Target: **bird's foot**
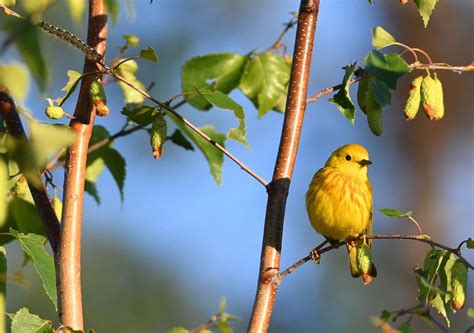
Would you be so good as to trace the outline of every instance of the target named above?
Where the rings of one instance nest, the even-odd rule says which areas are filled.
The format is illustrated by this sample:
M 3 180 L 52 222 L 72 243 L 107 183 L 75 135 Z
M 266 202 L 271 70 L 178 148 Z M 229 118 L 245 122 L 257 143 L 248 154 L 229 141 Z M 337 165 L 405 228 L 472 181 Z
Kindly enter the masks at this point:
M 320 249 L 316 248 L 312 250 L 311 249 L 310 255 L 311 259 L 317 263 L 318 264 L 320 264 L 320 255 L 319 250 Z

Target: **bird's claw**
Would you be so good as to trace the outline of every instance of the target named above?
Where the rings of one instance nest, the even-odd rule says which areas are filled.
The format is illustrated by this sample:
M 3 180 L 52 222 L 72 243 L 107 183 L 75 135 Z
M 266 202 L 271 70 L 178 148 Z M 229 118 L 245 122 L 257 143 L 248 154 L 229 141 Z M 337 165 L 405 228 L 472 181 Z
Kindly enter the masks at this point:
M 320 264 L 320 254 L 318 249 L 313 249 L 312 251 L 311 249 L 310 255 L 311 259 L 317 263 L 318 264 Z

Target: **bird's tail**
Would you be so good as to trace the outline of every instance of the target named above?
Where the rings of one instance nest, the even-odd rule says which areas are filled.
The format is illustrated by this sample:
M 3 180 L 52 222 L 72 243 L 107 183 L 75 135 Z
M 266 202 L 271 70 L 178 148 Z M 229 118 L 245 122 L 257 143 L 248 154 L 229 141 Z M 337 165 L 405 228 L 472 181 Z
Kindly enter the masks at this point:
M 364 284 L 366 285 L 372 282 L 375 277 L 377 276 L 377 272 L 375 266 L 372 261 L 370 250 L 370 247 L 364 242 L 365 241 L 361 239 L 356 241 L 348 241 L 347 246 L 351 275 L 355 278 L 362 276 Z

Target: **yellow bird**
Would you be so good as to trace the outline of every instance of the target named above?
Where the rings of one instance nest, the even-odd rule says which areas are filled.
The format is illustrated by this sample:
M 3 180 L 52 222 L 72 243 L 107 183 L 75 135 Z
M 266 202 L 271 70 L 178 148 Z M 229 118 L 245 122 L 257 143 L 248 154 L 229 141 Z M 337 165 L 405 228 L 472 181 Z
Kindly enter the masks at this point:
M 347 144 L 334 151 L 327 161 L 324 167 L 317 171 L 310 184 L 306 197 L 306 205 L 309 218 L 313 227 L 330 242 L 343 241 L 348 241 L 347 246 L 351 273 L 353 277 L 363 276 L 364 284 L 370 283 L 377 274 L 375 267 L 371 261 L 369 253 L 369 263 L 366 270 L 361 272 L 361 265 L 357 258 L 361 248 L 369 249 L 371 243 L 364 240 L 350 241 L 354 238 L 372 233 L 372 187 L 368 177 L 368 165 L 373 164 L 369 159 L 369 153 L 363 146 L 356 144 Z

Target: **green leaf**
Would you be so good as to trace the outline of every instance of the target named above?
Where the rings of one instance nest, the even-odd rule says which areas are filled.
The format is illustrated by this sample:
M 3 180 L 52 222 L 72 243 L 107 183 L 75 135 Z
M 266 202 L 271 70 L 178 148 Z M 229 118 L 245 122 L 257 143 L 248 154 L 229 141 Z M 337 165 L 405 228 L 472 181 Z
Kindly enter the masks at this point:
M 229 325 L 227 321 L 220 321 L 218 324 L 218 328 L 221 333 L 233 333 L 233 330 Z
M 34 266 L 40 277 L 47 295 L 48 295 L 54 305 L 54 306 L 57 311 L 57 302 L 56 279 L 55 267 L 53 258 L 45 251 L 44 245 L 46 242 L 46 238 L 40 235 L 29 233 L 31 234 L 23 234 L 11 229 L 10 231 L 19 242 L 23 250 L 32 261 Z
M 141 89 L 145 91 L 145 85 L 137 79 L 135 74 L 138 70 L 138 63 L 134 60 L 128 60 L 115 69 L 116 72 L 125 79 Z M 126 84 L 121 81 L 117 80 L 118 84 L 122 90 L 124 95 L 124 100 L 126 104 L 135 104 L 141 105 L 145 99 L 144 96 Z M 123 60 L 122 58 L 119 62 Z
M 82 18 L 86 7 L 86 2 L 82 0 L 78 1 L 79 0 L 67 0 L 66 2 L 68 7 L 69 13 L 75 24 L 79 24 L 82 22 Z
M 349 91 L 350 81 L 354 72 L 356 68 L 356 62 L 345 67 L 345 73 L 343 79 L 342 86 L 336 95 L 329 99 L 328 101 L 336 105 L 340 112 L 348 119 L 353 123 L 355 118 L 355 107 L 351 99 Z
M 184 96 L 190 105 L 200 110 L 208 110 L 212 105 L 202 97 L 196 94 L 196 89 L 218 90 L 225 94 L 227 94 L 237 87 L 243 72 L 244 66 L 248 58 L 238 54 L 226 53 L 216 53 L 192 58 L 185 63 L 182 67 L 182 81 L 181 85 Z
M 54 333 L 51 322 L 40 318 L 38 315 L 30 314 L 28 308 L 22 308 L 12 317 L 11 330 L 12 333 Z
M 359 82 L 358 86 L 357 95 L 357 102 L 360 108 L 365 114 L 367 110 L 367 92 L 369 88 L 370 80 L 371 79 L 366 78 L 362 78 Z
M 380 316 L 380 318 L 382 321 L 386 321 L 386 322 L 390 320 L 391 320 L 392 316 L 393 316 L 391 312 L 385 309 L 383 310 L 382 311 L 382 312 Z
M 410 326 L 411 324 L 412 317 L 410 317 L 410 318 L 397 327 L 397 328 L 400 332 L 401 333 L 411 333 L 413 332 Z
M 15 100 L 20 103 L 23 103 L 25 99 L 28 94 L 29 88 L 29 82 L 28 73 L 26 67 L 22 64 L 18 63 L 14 63 L 9 65 L 0 65 L 0 85 L 3 85 L 12 95 Z
M 11 35 L 16 37 L 13 40 L 17 48 L 19 53 L 25 62 L 29 69 L 29 70 L 37 84 L 41 93 L 44 93 L 48 84 L 49 80 L 48 68 L 40 48 L 39 37 L 38 33 L 39 29 L 29 20 L 15 20 L 5 27 L 7 31 Z M 37 3 L 34 1 L 23 1 L 22 4 L 29 3 Z
M 378 210 L 384 215 L 388 217 L 397 218 L 401 218 L 408 217 L 412 216 L 412 211 L 404 212 L 402 212 L 396 209 L 388 208 L 383 208 Z
M 1 227 L 5 224 L 7 215 L 7 195 L 8 191 L 7 184 L 9 177 L 7 166 L 3 159 L 0 156 L 0 227 Z
M 232 139 L 241 143 L 248 148 L 250 148 L 246 138 L 246 133 L 245 114 L 242 106 L 235 102 L 233 99 L 219 91 L 198 90 L 198 93 L 208 102 L 214 106 L 226 110 L 230 110 L 233 112 L 235 117 L 239 120 L 239 124 L 237 128 L 231 128 L 228 133 L 227 136 Z
M 191 139 L 203 153 L 209 164 L 210 168 L 211 174 L 218 185 L 220 185 L 222 180 L 222 166 L 224 161 L 224 157 L 222 152 L 208 142 L 199 135 L 187 128 L 182 122 L 182 121 L 170 113 L 168 113 L 170 117 L 186 136 Z M 216 132 L 212 125 L 209 125 L 199 128 L 214 141 L 224 146 L 226 138 L 224 134 Z
M 155 51 L 153 47 L 149 47 L 146 49 L 142 49 L 139 54 L 140 58 L 146 59 L 156 63 L 158 63 L 159 59 L 157 55 L 156 56 Z
M 0 313 L 2 314 L 0 317 L 0 330 L 4 330 L 6 326 L 5 322 L 6 302 L 7 291 L 6 287 L 7 283 L 7 263 L 6 250 L 2 245 L 0 248 Z
M 439 273 L 440 281 L 439 288 L 445 292 L 443 296 L 445 304 L 451 300 L 452 294 L 452 286 L 451 282 L 452 278 L 452 269 L 456 261 L 456 256 L 450 252 L 446 252 L 443 257 L 443 260 L 439 268 Z
M 469 308 L 467 311 L 467 316 L 471 318 L 474 318 L 474 308 Z
M 373 29 L 372 34 L 372 44 L 375 49 L 380 49 L 391 45 L 395 43 L 396 43 L 396 41 L 394 37 L 380 26 L 378 26 Z
M 381 109 L 382 107 L 390 105 L 391 101 L 391 94 L 389 89 L 385 82 L 381 81 L 377 79 L 371 79 L 370 82 L 370 88 L 373 92 L 373 93 L 375 100 L 380 107 Z
M 227 301 L 225 297 L 221 297 L 220 304 L 218 310 L 217 315 L 220 316 L 224 313 L 227 305 Z
M 14 6 L 16 4 L 16 0 L 0 0 L 0 4 L 7 6 Z
M 82 74 L 73 70 L 68 70 L 67 72 L 68 80 L 67 84 L 60 90 L 66 92 L 65 96 L 59 99 L 58 100 L 59 106 L 62 106 L 64 103 L 70 96 L 75 90 L 77 88 L 78 84 L 82 78 Z
M 390 89 L 395 90 L 397 83 L 398 79 L 403 75 L 411 71 L 408 65 L 399 54 L 391 53 L 393 54 L 384 54 L 378 51 L 374 50 L 367 55 L 365 62 L 365 67 L 367 71 L 373 75 L 378 79 L 384 82 Z
M 7 223 L 1 231 L 8 231 L 9 228 L 12 228 L 22 233 L 32 233 L 40 235 L 45 235 L 44 229 L 37 211 L 35 205 L 20 198 L 16 197 L 10 201 L 8 208 L 8 216 Z M 2 241 L 4 240 L 2 237 Z
M 20 1 L 21 6 L 23 7 L 24 11 L 30 15 L 41 15 L 43 11 L 44 11 L 51 5 L 52 1 L 50 0 L 38 0 L 34 1 Z
M 470 238 L 469 238 L 466 243 L 467 248 L 470 249 L 474 249 L 474 240 L 473 240 Z
M 42 170 L 48 159 L 60 149 L 65 148 L 74 142 L 75 138 L 72 131 L 66 126 L 58 125 L 42 124 L 35 122 L 30 122 L 31 142 L 31 148 L 36 160 L 38 166 L 38 170 Z
M 439 0 L 414 0 L 415 3 L 418 9 L 419 13 L 423 20 L 424 26 L 426 28 L 433 11 L 438 1 Z
M 258 116 L 260 118 L 264 116 L 267 112 L 276 107 L 280 108 L 282 98 L 286 100 L 289 79 L 290 77 L 290 67 L 286 59 L 273 53 L 267 51 L 253 56 L 246 64 L 239 86 L 240 90 L 252 101 L 259 111 Z
M 120 13 L 120 5 L 118 0 L 105 0 L 105 5 L 106 3 L 107 10 L 112 19 L 112 22 L 115 24 L 117 21 L 118 17 Z
M 136 35 L 130 34 L 126 34 L 122 36 L 125 41 L 126 41 L 127 45 L 127 46 L 131 47 L 135 47 L 139 45 L 140 39 Z
M 172 328 L 169 332 L 170 333 L 188 333 L 189 331 L 189 330 L 183 327 L 176 327 Z
M 194 148 L 192 145 L 183 134 L 181 130 L 176 129 L 173 134 L 169 137 L 169 141 L 170 140 L 175 144 L 182 147 L 186 150 L 194 150 Z
M 447 326 L 450 327 L 450 322 L 449 318 L 451 313 L 451 310 L 448 304 L 444 302 L 442 296 L 438 293 L 434 299 L 430 302 L 431 306 L 437 310 L 439 314 L 443 316 L 447 322 Z
M 131 120 L 143 126 L 145 126 L 153 122 L 154 117 L 158 112 L 157 113 L 156 107 L 145 106 L 141 106 L 134 109 L 129 109 L 124 107 L 121 113 L 125 115 Z

